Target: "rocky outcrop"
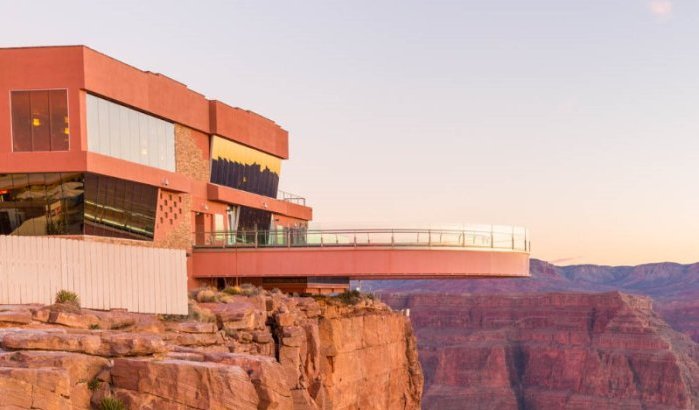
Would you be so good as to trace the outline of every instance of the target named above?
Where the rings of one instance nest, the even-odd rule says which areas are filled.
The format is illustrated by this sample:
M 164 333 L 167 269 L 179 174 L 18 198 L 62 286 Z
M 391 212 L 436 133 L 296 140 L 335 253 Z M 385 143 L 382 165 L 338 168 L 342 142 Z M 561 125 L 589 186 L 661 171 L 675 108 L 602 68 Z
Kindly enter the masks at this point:
M 419 409 L 422 390 L 422 375 L 411 325 L 405 316 L 370 298 L 362 297 L 349 301 L 338 298 L 303 298 L 248 288 L 249 295 L 232 295 L 206 290 L 205 304 L 192 301 L 190 318 L 134 314 L 122 311 L 103 312 L 58 305 L 0 306 L 0 408 L 27 409 L 97 409 L 103 399 L 110 397 L 136 409 Z
M 560 293 L 517 295 L 442 295 L 438 294 L 384 295 L 383 299 L 395 308 L 409 309 L 420 343 L 420 354 L 425 376 L 424 409 L 459 409 L 468 408 L 491 409 L 699 409 L 699 349 L 691 339 L 673 330 L 654 312 L 649 298 L 611 292 L 602 294 Z

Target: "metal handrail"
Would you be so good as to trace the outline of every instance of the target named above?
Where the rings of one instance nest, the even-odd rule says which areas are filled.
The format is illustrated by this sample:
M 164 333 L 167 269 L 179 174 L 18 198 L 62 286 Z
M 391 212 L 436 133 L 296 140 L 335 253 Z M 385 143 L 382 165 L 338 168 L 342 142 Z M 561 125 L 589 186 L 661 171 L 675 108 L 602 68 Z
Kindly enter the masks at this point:
M 385 247 L 442 247 L 476 249 L 489 248 L 488 249 L 530 252 L 530 244 L 527 229 L 512 227 L 509 232 L 498 231 L 491 228 L 482 230 L 422 229 L 349 229 L 317 230 L 297 229 L 221 231 L 217 232 L 199 232 L 193 234 L 193 247 L 251 248 L 316 247 L 364 247 L 368 246 Z
M 299 195 L 280 190 L 278 190 L 277 195 L 277 199 L 288 202 L 304 206 L 306 205 L 306 198 Z

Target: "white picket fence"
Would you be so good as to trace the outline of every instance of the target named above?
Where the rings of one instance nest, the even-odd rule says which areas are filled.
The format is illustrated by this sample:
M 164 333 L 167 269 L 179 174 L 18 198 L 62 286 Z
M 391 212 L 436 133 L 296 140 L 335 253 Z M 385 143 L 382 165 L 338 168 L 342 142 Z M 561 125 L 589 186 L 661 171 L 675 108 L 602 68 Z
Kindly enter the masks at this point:
M 187 314 L 188 309 L 187 290 L 186 251 L 121 245 L 59 238 L 43 237 L 0 236 L 0 304 L 53 303 L 56 292 L 63 289 L 78 293 L 82 307 L 97 309 L 125 308 L 132 312 L 172 314 Z

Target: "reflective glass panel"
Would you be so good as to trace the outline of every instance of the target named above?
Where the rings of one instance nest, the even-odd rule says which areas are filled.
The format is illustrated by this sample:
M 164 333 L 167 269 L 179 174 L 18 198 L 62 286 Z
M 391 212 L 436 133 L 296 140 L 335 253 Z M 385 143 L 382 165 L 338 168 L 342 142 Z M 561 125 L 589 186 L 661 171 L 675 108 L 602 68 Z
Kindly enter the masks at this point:
M 88 147 L 90 151 L 175 172 L 174 124 L 116 103 L 88 94 L 87 99 Z
M 30 92 L 11 92 L 12 121 L 13 151 L 32 151 L 32 135 Z
M 66 151 L 69 147 L 69 126 L 67 100 L 67 90 L 49 90 L 50 116 L 50 142 L 52 151 Z
M 281 159 L 254 149 L 214 135 L 212 142 L 211 182 L 222 185 L 270 197 L 276 197 L 281 165 Z

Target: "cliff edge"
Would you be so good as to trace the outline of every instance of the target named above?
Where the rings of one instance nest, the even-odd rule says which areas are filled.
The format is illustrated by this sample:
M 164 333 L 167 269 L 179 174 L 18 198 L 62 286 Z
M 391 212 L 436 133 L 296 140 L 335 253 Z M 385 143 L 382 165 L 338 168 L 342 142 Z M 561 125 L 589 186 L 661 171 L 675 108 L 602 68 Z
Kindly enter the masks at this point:
M 245 289 L 227 293 L 206 290 L 198 292 L 190 305 L 190 317 L 168 317 L 113 311 L 86 310 L 68 304 L 0 306 L 0 395 L 3 408 L 24 409 L 79 409 L 102 408 L 111 403 L 120 403 L 131 409 L 420 409 L 423 379 L 414 336 L 409 318 L 367 297 L 333 298 L 290 297 L 279 292 Z

